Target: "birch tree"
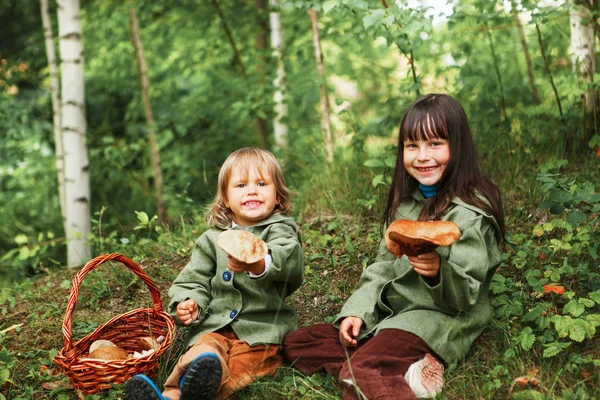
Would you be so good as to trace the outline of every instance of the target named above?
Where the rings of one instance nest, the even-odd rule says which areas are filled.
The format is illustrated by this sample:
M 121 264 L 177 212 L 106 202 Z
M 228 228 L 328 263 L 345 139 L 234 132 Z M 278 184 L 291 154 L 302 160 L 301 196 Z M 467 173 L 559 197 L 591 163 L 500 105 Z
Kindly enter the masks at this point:
M 316 11 L 313 9 L 309 9 L 308 13 L 311 21 L 313 41 L 318 75 L 321 82 L 321 94 L 320 98 L 321 116 L 321 123 L 324 140 L 326 155 L 328 162 L 332 163 L 334 150 L 333 139 L 330 120 L 330 107 L 328 94 L 327 81 L 325 70 L 318 26 L 318 19 Z
M 61 112 L 64 154 L 65 206 L 65 211 L 68 265 L 72 267 L 76 267 L 91 258 L 91 250 L 87 242 L 91 229 L 90 202 L 89 165 L 87 153 L 86 134 L 87 128 L 85 110 L 84 87 L 84 77 L 83 38 L 80 15 L 80 5 L 79 0 L 57 0 L 58 11 L 59 41 L 61 64 Z
M 595 114 L 596 116 L 596 93 L 592 86 L 595 69 L 595 38 L 593 26 L 588 22 L 592 20 L 592 15 L 589 8 L 575 5 L 570 14 L 572 63 L 574 70 L 586 84 L 587 88 L 584 94 L 585 124 L 586 133 L 590 136 L 596 131 Z
M 270 0 L 270 5 L 273 9 L 270 13 L 271 45 L 272 51 L 277 63 L 277 67 L 276 76 L 273 83 L 275 88 L 274 97 L 274 102 L 275 116 L 273 121 L 274 135 L 274 139 L 276 148 L 283 149 L 287 147 L 288 137 L 288 128 L 287 124 L 281 121 L 288 115 L 288 107 L 285 101 L 286 83 L 285 76 L 285 72 L 282 59 L 284 47 L 283 34 L 279 10 L 279 0 Z
M 67 228 L 65 216 L 66 209 L 65 204 L 65 198 L 64 161 L 64 150 L 63 145 L 61 112 L 60 101 L 60 86 L 56 56 L 54 41 L 54 35 L 50 19 L 48 8 L 48 0 L 40 0 L 42 22 L 44 31 L 46 53 L 48 62 L 50 83 L 51 99 L 53 114 L 53 121 L 55 145 L 55 153 L 57 174 L 59 197 L 59 203 L 63 227 L 66 235 Z

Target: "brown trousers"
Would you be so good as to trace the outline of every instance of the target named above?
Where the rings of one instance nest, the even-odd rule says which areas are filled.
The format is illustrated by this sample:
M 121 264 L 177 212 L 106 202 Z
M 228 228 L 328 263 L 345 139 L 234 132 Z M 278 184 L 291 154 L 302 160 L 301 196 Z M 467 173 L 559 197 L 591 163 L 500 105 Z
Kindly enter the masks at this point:
M 344 399 L 362 399 L 375 400 L 379 399 L 414 400 L 416 396 L 404 378 L 409 366 L 423 358 L 427 353 L 436 355 L 421 338 L 411 333 L 395 329 L 383 329 L 376 336 L 360 341 L 356 347 L 343 347 L 339 339 L 339 330 L 330 324 L 318 324 L 301 328 L 288 334 L 283 341 L 283 356 L 297 369 L 304 373 L 325 372 L 337 377 Z
M 222 372 L 221 384 L 216 397 L 220 399 L 224 399 L 232 395 L 235 391 L 240 390 L 259 378 L 273 373 L 282 363 L 282 358 L 280 354 L 281 346 L 273 344 L 250 346 L 244 341 L 240 340 L 230 327 L 212 333 L 201 335 L 196 342 L 178 361 L 172 372 L 165 382 L 163 396 L 173 400 L 178 400 L 181 394 L 179 384 L 180 380 L 193 360 L 200 355 L 207 352 L 215 353 L 221 362 Z

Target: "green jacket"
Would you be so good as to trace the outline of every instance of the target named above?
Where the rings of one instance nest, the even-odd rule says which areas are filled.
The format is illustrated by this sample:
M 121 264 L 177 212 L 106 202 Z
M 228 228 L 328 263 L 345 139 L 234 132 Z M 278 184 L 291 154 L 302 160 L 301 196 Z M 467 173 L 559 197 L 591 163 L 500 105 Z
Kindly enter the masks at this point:
M 468 204 L 457 198 L 452 202 L 453 206 L 443 219 L 455 222 L 461 231 L 461 238 L 449 247 L 439 247 L 435 250 L 440 254 L 440 282 L 433 287 L 411 267 L 405 255 L 399 259 L 388 252 L 382 240 L 376 262 L 366 268 L 361 277 L 359 287 L 346 302 L 334 323 L 338 327 L 342 319 L 348 316 L 360 317 L 364 321 L 359 340 L 385 329 L 398 329 L 410 332 L 420 337 L 448 364 L 454 364 L 465 357 L 471 345 L 489 323 L 493 315 L 489 297 L 489 285 L 495 270 L 500 261 L 500 230 L 494 218 L 480 209 Z M 422 194 L 418 191 L 400 205 L 396 214 L 397 219 L 416 219 L 425 202 Z
M 299 288 L 303 279 L 303 252 L 298 228 L 292 218 L 277 214 L 253 226 L 245 227 L 237 226 L 229 229 L 242 229 L 247 230 L 266 242 L 273 260 L 266 274 L 258 278 L 251 278 L 245 273 L 233 273 L 227 269 L 227 254 L 216 245 L 218 235 L 223 229 L 211 229 L 202 234 L 195 244 L 190 261 L 181 271 L 169 290 L 170 302 L 167 310 L 177 321 L 176 312 L 177 304 L 187 299 L 194 299 L 200 308 L 199 320 L 189 325 L 188 345 L 192 346 L 201 334 L 215 331 L 229 324 L 241 340 L 246 341 L 249 345 L 262 344 L 280 344 L 286 333 L 297 328 L 297 317 L 295 309 L 284 302 L 285 298 Z

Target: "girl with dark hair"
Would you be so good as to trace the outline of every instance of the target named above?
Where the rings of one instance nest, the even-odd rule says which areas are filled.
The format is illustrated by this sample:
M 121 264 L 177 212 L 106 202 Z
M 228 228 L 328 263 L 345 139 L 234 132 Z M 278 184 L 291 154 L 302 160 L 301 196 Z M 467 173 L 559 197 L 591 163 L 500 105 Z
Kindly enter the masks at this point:
M 438 248 L 425 254 L 397 258 L 389 252 L 382 240 L 376 262 L 364 270 L 358 288 L 346 302 L 333 324 L 319 324 L 302 328 L 286 335 L 283 345 L 284 356 L 296 368 L 305 373 L 324 372 L 337 376 L 345 399 L 409 399 L 433 397 L 442 391 L 444 365 L 451 365 L 463 360 L 472 344 L 490 322 L 493 314 L 489 299 L 489 285 L 500 258 L 505 231 L 501 194 L 497 186 L 484 175 L 479 166 L 471 133 L 464 110 L 456 100 L 445 94 L 429 94 L 414 102 L 405 113 L 400 125 L 396 166 L 382 223 L 383 229 L 396 219 L 453 221 L 461 231 L 461 237 L 450 246 Z

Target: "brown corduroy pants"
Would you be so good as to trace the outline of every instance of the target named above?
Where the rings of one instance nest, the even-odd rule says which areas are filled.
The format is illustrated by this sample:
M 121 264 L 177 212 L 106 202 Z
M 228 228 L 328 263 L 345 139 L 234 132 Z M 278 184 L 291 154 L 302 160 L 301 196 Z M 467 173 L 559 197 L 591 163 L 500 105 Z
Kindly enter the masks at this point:
M 410 365 L 422 359 L 427 353 L 436 355 L 421 338 L 411 333 L 395 329 L 384 329 L 375 336 L 361 341 L 356 347 L 343 347 L 339 339 L 339 330 L 330 324 L 318 324 L 301 328 L 288 334 L 283 341 L 283 355 L 294 367 L 304 373 L 325 372 L 337 377 L 344 399 L 362 399 L 375 400 L 379 399 L 414 400 L 416 396 L 404 378 Z
M 203 353 L 210 352 L 215 353 L 221 362 L 222 372 L 221 384 L 216 397 L 220 399 L 224 399 L 230 396 L 236 391 L 245 387 L 257 379 L 273 373 L 282 363 L 281 346 L 273 344 L 250 346 L 244 341 L 240 340 L 230 328 L 226 328 L 217 332 L 201 335 L 193 346 L 183 355 L 179 359 L 172 372 L 165 382 L 163 396 L 173 400 L 179 400 L 181 393 L 179 385 L 180 380 L 193 360 Z

